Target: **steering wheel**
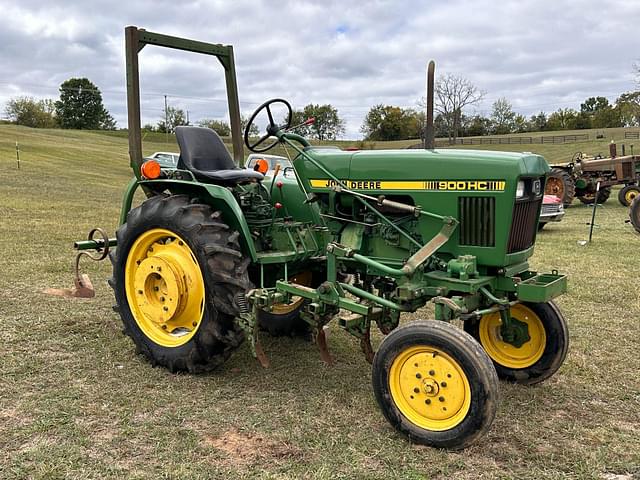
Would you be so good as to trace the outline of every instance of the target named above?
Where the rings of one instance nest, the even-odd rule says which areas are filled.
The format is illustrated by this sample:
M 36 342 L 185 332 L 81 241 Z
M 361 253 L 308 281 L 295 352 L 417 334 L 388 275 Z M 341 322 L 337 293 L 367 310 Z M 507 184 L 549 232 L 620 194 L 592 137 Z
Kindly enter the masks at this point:
M 285 99 L 276 98 L 267 101 L 258 107 L 251 116 L 245 128 L 244 135 L 244 143 L 250 151 L 257 153 L 262 153 L 274 147 L 278 142 L 277 140 L 266 145 L 267 146 L 258 147 L 269 138 L 275 135 L 275 133 L 282 129 L 287 129 L 291 126 L 293 110 L 290 104 Z M 253 125 L 255 120 L 263 110 L 266 110 L 269 122 L 267 129 L 267 133 L 251 144 L 249 138 L 249 133 Z M 270 106 L 278 103 L 284 104 L 287 109 L 287 120 L 285 125 L 276 125 Z

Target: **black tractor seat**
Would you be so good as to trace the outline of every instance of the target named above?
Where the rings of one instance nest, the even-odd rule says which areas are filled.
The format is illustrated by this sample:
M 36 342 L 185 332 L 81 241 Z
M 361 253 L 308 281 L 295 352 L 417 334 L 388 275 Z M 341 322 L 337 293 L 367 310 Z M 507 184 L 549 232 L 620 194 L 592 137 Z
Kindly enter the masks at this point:
M 196 178 L 201 181 L 223 184 L 229 186 L 234 186 L 240 183 L 263 180 L 263 174 L 253 170 L 238 168 L 234 163 L 227 149 L 218 134 L 214 131 L 208 128 L 188 126 L 179 126 L 175 128 L 178 145 L 180 149 L 180 156 L 177 165 L 179 169 L 186 169 L 193 173 Z

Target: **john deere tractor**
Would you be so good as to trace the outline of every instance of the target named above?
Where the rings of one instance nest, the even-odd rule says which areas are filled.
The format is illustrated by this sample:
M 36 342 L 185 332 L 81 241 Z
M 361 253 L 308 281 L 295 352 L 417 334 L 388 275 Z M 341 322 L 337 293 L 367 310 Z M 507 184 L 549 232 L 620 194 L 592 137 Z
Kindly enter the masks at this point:
M 532 385 L 553 376 L 565 359 L 568 345 L 567 324 L 553 298 L 566 291 L 566 277 L 556 271 L 541 274 L 530 270 L 528 260 L 533 252 L 548 166 L 541 156 L 530 154 L 448 150 L 347 151 L 313 146 L 290 126 L 291 108 L 285 100 L 275 99 L 262 104 L 251 117 L 243 138 L 250 151 L 263 152 L 279 143 L 292 153 L 293 174 L 285 175 L 277 170 L 267 178 L 259 171 L 242 168 L 243 152 L 232 48 L 171 37 L 128 27 L 126 32 L 130 151 L 134 176 L 125 193 L 117 239 L 111 239 L 113 271 L 111 283 L 125 331 L 148 361 L 175 371 L 204 372 L 220 366 L 245 339 L 262 365 L 269 363 L 259 339 L 265 331 L 279 334 L 308 329 L 326 362 L 331 362 L 324 327 L 331 322 L 355 336 L 371 366 L 374 395 L 387 421 L 413 441 L 436 447 L 460 449 L 479 439 L 489 429 L 497 410 L 499 392 L 498 379 Z M 214 55 L 225 67 L 235 162 L 218 135 L 210 129 L 184 126 L 175 130 L 181 154 L 176 168 L 164 168 L 141 157 L 137 54 L 147 43 Z M 430 303 L 434 305 L 434 319 L 402 323 L 402 313 L 415 311 Z M 257 140 L 247 133 L 263 115 L 267 131 Z M 385 335 L 375 352 L 370 341 L 372 327 Z M 131 208 L 135 190 L 142 189 L 148 197 L 141 205 Z M 288 111 L 283 125 L 273 111 L 278 106 Z M 97 241 L 80 242 L 79 248 L 100 248 Z

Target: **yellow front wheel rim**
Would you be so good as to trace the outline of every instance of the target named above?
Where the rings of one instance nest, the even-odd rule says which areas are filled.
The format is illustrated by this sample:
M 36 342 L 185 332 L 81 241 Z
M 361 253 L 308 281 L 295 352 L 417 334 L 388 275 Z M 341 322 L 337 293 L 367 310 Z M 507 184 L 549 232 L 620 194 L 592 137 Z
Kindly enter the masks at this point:
M 626 201 L 629 206 L 638 195 L 639 191 L 634 189 L 629 189 L 625 194 L 625 198 Z
M 125 290 L 130 309 L 136 323 L 145 335 L 156 344 L 166 347 L 177 347 L 185 344 L 195 335 L 203 319 L 205 294 L 203 276 L 196 258 L 191 249 L 181 237 L 168 230 L 159 228 L 149 230 L 138 237 L 130 249 L 125 266 Z
M 421 428 L 432 431 L 444 431 L 455 427 L 463 421 L 469 412 L 471 403 L 471 389 L 466 375 L 457 361 L 440 349 L 429 346 L 412 346 L 401 352 L 392 363 L 389 373 L 390 393 L 395 404 L 402 414 L 412 423 Z
M 517 320 L 527 324 L 530 339 L 519 347 L 513 345 L 502 340 L 500 332 L 502 321 L 498 312 L 486 315 L 480 320 L 479 331 L 480 342 L 487 353 L 495 362 L 504 367 L 518 369 L 528 368 L 536 363 L 542 356 L 546 346 L 546 334 L 542 321 L 534 311 L 522 304 L 511 307 L 511 316 Z

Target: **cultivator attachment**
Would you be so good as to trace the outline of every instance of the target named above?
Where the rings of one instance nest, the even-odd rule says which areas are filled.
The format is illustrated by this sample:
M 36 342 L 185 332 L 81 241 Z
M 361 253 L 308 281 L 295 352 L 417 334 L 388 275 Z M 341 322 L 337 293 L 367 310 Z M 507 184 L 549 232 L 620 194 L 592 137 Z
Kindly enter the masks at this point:
M 83 255 L 95 261 L 100 261 L 105 259 L 108 255 L 110 246 L 114 244 L 116 240 L 110 240 L 104 230 L 100 228 L 95 228 L 89 232 L 87 241 L 83 242 L 75 242 L 74 248 L 81 251 L 75 256 L 74 269 L 74 286 L 71 288 L 60 289 L 50 288 L 45 289 L 43 293 L 47 294 L 69 298 L 93 298 L 95 295 L 95 290 L 88 275 L 80 273 L 80 260 Z M 86 251 L 88 249 L 93 249 L 97 252 L 93 254 Z M 97 233 L 103 238 L 94 238 Z

